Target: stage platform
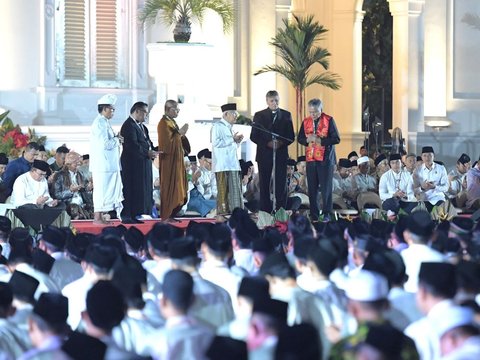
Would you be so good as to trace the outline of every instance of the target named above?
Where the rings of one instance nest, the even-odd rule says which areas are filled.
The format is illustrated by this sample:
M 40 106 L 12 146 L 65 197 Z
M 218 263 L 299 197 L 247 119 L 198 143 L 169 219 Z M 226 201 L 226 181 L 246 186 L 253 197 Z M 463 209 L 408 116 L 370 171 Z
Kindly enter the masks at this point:
M 121 224 L 121 220 L 111 220 L 111 225 L 102 225 L 94 224 L 92 220 L 72 220 L 72 226 L 75 230 L 76 233 L 85 233 L 100 234 L 103 228 L 110 226 L 117 226 Z M 177 222 L 170 223 L 185 230 L 188 225 L 190 221 L 201 222 L 216 222 L 216 218 L 204 218 L 200 217 L 196 218 L 191 217 L 187 217 L 183 218 L 176 218 Z M 142 224 L 124 224 L 124 226 L 128 228 L 134 226 L 140 230 L 144 234 L 148 233 L 153 226 L 157 223 L 161 222 L 161 219 L 154 219 L 152 220 L 141 220 L 145 222 Z

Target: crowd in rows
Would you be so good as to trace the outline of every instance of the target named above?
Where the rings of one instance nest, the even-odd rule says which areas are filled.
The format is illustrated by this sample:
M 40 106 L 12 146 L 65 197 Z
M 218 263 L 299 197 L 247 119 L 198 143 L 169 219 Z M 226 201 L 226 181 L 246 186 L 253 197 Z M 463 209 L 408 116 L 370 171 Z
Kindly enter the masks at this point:
M 370 224 L 360 219 L 311 223 L 304 215 L 293 215 L 285 226 L 259 229 L 246 210 L 236 208 L 227 223 L 190 222 L 185 231 L 168 223 L 158 222 L 145 236 L 134 226 L 103 227 L 100 236 L 84 233 L 74 234 L 69 230 L 49 226 L 35 239 L 23 228 L 12 229 L 8 218 L 0 218 L 0 244 L 2 248 L 0 283 L 0 358 L 5 359 L 103 359 L 130 359 L 144 357 L 162 359 L 377 359 L 477 359 L 480 352 L 479 320 L 480 266 L 480 228 L 468 217 L 458 217 L 439 223 L 433 222 L 428 212 L 420 210 L 399 218 L 396 224 L 376 219 Z

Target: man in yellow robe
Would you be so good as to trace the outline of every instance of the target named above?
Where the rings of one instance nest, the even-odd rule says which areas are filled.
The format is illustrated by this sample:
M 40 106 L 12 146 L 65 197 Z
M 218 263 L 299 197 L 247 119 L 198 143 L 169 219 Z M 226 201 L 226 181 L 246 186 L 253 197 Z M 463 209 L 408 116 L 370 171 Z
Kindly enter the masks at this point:
M 160 215 L 163 220 L 170 221 L 186 202 L 187 198 L 187 183 L 186 172 L 184 162 L 184 143 L 188 142 L 185 136 L 188 129 L 188 123 L 179 128 L 175 120 L 178 115 L 179 110 L 177 102 L 173 100 L 167 100 L 165 104 L 165 113 L 157 127 L 159 144 L 158 149 L 160 153 L 159 158 L 161 211 Z

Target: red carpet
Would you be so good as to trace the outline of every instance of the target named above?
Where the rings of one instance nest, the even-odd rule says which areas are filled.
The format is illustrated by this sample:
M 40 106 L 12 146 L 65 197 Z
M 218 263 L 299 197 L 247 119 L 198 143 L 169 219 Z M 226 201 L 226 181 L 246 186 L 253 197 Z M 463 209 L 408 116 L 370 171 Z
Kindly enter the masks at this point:
M 93 224 L 92 220 L 72 220 L 72 225 L 76 232 L 76 233 L 80 233 L 85 232 L 95 234 L 100 234 L 102 230 L 105 226 Z M 215 219 L 205 218 L 175 218 L 179 221 L 175 223 L 170 223 L 173 225 L 185 229 L 190 221 L 203 222 L 215 222 Z M 161 222 L 158 218 L 154 220 L 142 220 L 145 222 L 142 224 L 127 224 L 125 225 L 127 228 L 133 226 L 137 227 L 141 231 L 145 234 L 149 232 L 150 230 L 156 223 Z M 117 220 L 111 220 L 112 224 L 106 226 L 117 226 L 121 224 L 121 221 Z

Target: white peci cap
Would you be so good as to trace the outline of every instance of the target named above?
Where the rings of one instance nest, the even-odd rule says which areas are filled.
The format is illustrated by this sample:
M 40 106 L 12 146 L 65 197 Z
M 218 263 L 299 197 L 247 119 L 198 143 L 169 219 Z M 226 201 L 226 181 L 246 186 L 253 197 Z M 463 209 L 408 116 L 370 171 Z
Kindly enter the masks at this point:
M 354 275 L 348 280 L 346 290 L 346 295 L 349 299 L 359 301 L 375 301 L 388 298 L 389 288 L 387 280 L 384 276 L 378 273 L 366 270 L 361 270 L 355 275 Z
M 111 94 L 107 94 L 103 96 L 97 101 L 97 105 L 115 105 L 117 99 L 116 95 Z
M 363 163 L 367 163 L 369 162 L 369 158 L 367 156 L 363 156 L 357 159 L 357 165 L 359 165 Z
M 435 330 L 439 337 L 443 335 L 447 332 L 457 327 L 468 325 L 474 325 L 474 314 L 473 310 L 467 307 L 459 306 L 450 306 L 444 310 L 431 319 L 434 326 Z

